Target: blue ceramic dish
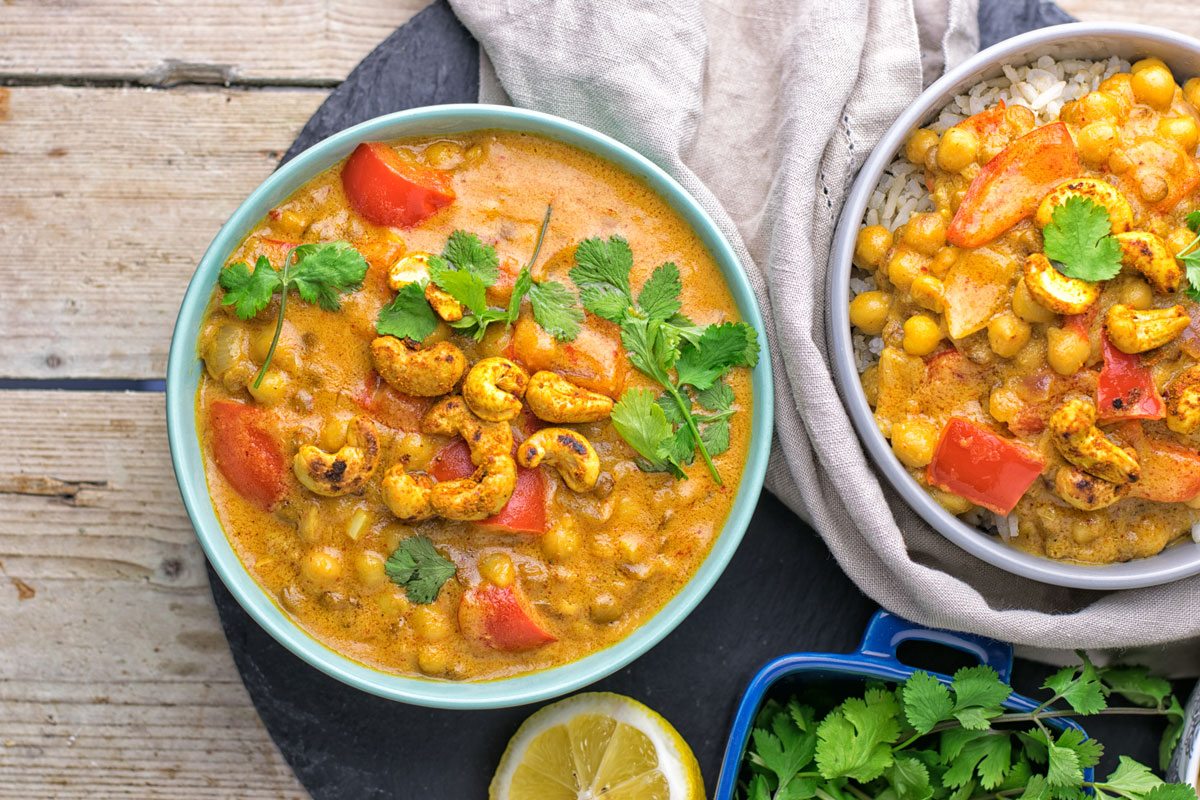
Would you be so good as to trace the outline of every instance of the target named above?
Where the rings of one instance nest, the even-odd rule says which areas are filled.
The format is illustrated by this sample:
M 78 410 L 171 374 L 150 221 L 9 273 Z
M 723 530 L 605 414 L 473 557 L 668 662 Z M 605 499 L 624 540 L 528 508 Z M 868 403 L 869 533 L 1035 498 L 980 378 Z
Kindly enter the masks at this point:
M 782 682 L 793 688 L 805 682 L 821 681 L 840 685 L 849 697 L 850 692 L 859 693 L 867 680 L 878 680 L 893 683 L 902 682 L 919 670 L 897 660 L 897 649 L 906 642 L 915 641 L 939 644 L 971 655 L 982 664 L 993 668 L 1004 681 L 1009 682 L 1013 658 L 1011 645 L 973 635 L 929 628 L 912 623 L 885 611 L 878 611 L 870 621 L 858 650 L 852 654 L 802 653 L 782 656 L 766 664 L 752 680 L 739 705 L 723 759 L 714 800 L 732 800 L 755 719 L 767 698 L 780 693 Z M 1019 712 L 1033 711 L 1039 703 L 1014 693 L 1004 704 L 1007 710 Z M 1056 729 L 1081 728 L 1070 719 L 1050 719 L 1045 722 Z M 925 670 L 944 683 L 950 683 L 950 675 Z M 1093 779 L 1090 767 L 1085 773 L 1085 780 Z
M 683 188 L 656 165 L 627 146 L 586 127 L 550 115 L 507 107 L 480 105 L 448 105 L 407 110 L 367 121 L 326 139 L 285 164 L 256 189 L 223 226 L 201 260 L 184 297 L 171 344 L 167 375 L 167 423 L 174 470 L 189 516 L 210 562 L 240 604 L 279 642 L 314 667 L 350 685 L 383 697 L 421 705 L 449 708 L 491 708 L 525 704 L 565 694 L 613 673 L 647 651 L 678 625 L 704 597 L 725 568 L 745 532 L 761 491 L 773 429 L 773 392 L 766 332 L 753 292 L 732 249 L 711 218 Z M 713 255 L 733 295 L 742 318 L 758 330 L 763 353 L 751 379 L 754 393 L 751 447 L 732 510 L 709 555 L 683 589 L 633 634 L 611 647 L 560 667 L 501 680 L 482 682 L 451 682 L 404 677 L 371 669 L 327 648 L 300 629 L 254 580 L 239 561 L 215 515 L 208 491 L 197 433 L 195 398 L 203 368 L 196 352 L 200 325 L 226 257 L 269 211 L 315 175 L 347 156 L 359 142 L 453 133 L 490 128 L 537 133 L 595 153 L 645 181 L 687 221 Z

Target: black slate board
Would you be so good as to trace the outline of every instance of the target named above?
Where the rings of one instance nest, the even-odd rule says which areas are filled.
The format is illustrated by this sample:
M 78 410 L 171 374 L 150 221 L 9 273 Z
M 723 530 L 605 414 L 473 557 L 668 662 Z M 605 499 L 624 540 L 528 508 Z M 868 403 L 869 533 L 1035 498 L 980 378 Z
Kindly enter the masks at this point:
M 845 577 L 817 535 L 773 497 L 764 494 L 742 546 L 711 593 L 678 629 L 634 664 L 589 688 L 629 694 L 651 705 L 675 725 L 695 750 L 710 790 L 715 782 L 729 722 L 745 684 L 767 659 L 793 650 L 852 651 L 875 606 Z M 381 700 L 348 687 L 312 669 L 272 640 L 237 604 L 210 568 L 210 583 L 233 655 L 259 715 L 301 781 L 317 800 L 384 798 L 478 798 L 486 796 L 487 784 L 509 737 L 535 707 L 481 712 L 452 712 L 418 708 Z M 322 105 L 284 157 L 284 161 L 330 134 L 380 114 L 423 105 L 477 100 L 479 55 L 477 44 L 441 0 L 387 38 Z M 980 13 L 986 43 L 1034 27 L 1069 20 L 1056 6 L 1040 1 L 983 0 Z M 1156 728 L 1150 722 L 1089 725 L 1103 739 L 1152 764 Z M 1017 670 L 1017 686 L 1031 692 L 1049 671 L 1040 665 L 1022 664 Z M 913 651 L 914 664 L 950 668 L 943 655 Z

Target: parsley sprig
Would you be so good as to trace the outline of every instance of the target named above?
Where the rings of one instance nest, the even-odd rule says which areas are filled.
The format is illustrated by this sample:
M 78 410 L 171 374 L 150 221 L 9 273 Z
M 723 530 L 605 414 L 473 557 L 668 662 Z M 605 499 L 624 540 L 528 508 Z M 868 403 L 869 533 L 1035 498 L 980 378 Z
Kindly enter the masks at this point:
M 1069 277 L 1092 282 L 1108 280 L 1116 276 L 1121 271 L 1122 251 L 1119 241 L 1111 234 L 1111 220 L 1106 207 L 1089 198 L 1078 196 L 1072 196 L 1053 210 L 1051 223 L 1043 229 L 1045 255 L 1061 273 Z
M 847 699 L 819 720 L 814 709 L 796 700 L 766 702 L 755 723 L 739 795 L 742 800 L 843 800 L 888 797 L 897 800 L 997 800 L 1004 797 L 1025 800 L 1083 800 L 1089 788 L 1099 800 L 1194 800 L 1193 790 L 1181 784 L 1166 784 L 1142 764 L 1122 756 L 1115 771 L 1103 780 L 1084 781 L 1084 769 L 1097 765 L 1104 747 L 1073 729 L 1056 731 L 1044 721 L 1056 717 L 1104 714 L 1159 714 L 1169 721 L 1160 752 L 1160 768 L 1164 768 L 1180 736 L 1185 715 L 1168 682 L 1139 667 L 1097 668 L 1081 653 L 1082 664 L 1056 672 L 1043 685 L 1052 695 L 1030 713 L 1007 712 L 1001 705 L 1013 690 L 986 666 L 958 670 L 949 686 L 920 671 L 894 690 L 872 685 L 862 696 Z M 1111 695 L 1120 695 L 1134 705 L 1118 708 L 1108 706 Z
M 1185 290 L 1186 295 L 1195 302 L 1200 303 L 1200 209 L 1188 214 L 1186 218 L 1187 225 L 1191 231 L 1197 235 L 1176 257 L 1184 267 L 1188 285 Z
M 394 583 L 404 588 L 408 599 L 416 604 L 429 604 L 435 601 L 442 586 L 457 573 L 454 563 L 443 556 L 437 551 L 431 540 L 423 536 L 413 536 L 402 541 L 385 563 L 384 568 L 387 575 Z
M 286 254 L 281 270 L 275 270 L 265 256 L 258 256 L 253 270 L 244 262 L 238 262 L 221 269 L 218 282 L 224 292 L 221 304 L 234 306 L 235 315 L 244 320 L 253 318 L 268 306 L 275 294 L 280 295 L 276 327 L 267 355 L 253 383 L 254 389 L 259 387 L 271 362 L 280 338 L 290 289 L 295 288 L 301 299 L 329 311 L 337 311 L 340 307 L 340 294 L 360 288 L 369 267 L 362 255 L 346 241 L 303 244 L 292 248 Z
M 591 237 L 578 244 L 570 276 L 579 289 L 585 310 L 619 325 L 622 342 L 633 366 L 660 385 L 664 393 L 657 397 L 650 389 L 634 388 L 627 390 L 613 408 L 611 419 L 618 432 L 640 456 L 642 469 L 669 472 L 679 478 L 686 477 L 682 467 L 693 462 L 697 450 L 716 484 L 724 485 L 712 459 L 729 447 L 729 419 L 732 415 L 733 392 L 721 378 L 734 367 L 753 367 L 757 363 L 759 347 L 755 329 L 746 323 L 715 323 L 702 328 L 681 313 L 681 280 L 677 266 L 669 261 L 657 267 L 635 296 L 630 278 L 634 257 L 626 240 L 616 235 L 606 240 Z

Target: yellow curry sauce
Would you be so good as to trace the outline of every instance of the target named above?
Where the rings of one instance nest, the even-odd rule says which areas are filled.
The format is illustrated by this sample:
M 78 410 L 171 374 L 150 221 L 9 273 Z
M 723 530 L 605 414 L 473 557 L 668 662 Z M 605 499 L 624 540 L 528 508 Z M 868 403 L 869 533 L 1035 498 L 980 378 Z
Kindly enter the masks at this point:
M 861 379 L 880 428 L 912 475 L 951 513 L 966 514 L 981 505 L 1008 517 L 1014 546 L 1051 558 L 1101 564 L 1154 555 L 1189 532 L 1200 517 L 1200 307 L 1188 296 L 1182 256 L 1197 248 L 1185 218 L 1196 209 L 1200 176 L 1197 160 L 1200 79 L 1178 88 L 1168 68 L 1149 58 L 1062 109 L 1059 120 L 1039 126 L 1028 108 L 998 104 L 939 133 L 920 129 L 909 139 L 904 156 L 923 170 L 936 211 L 916 214 L 895 231 L 868 225 L 859 234 L 854 263 L 873 274 L 877 287 L 851 300 L 851 321 L 862 333 L 884 339 L 880 360 Z M 1103 209 L 1109 217 L 1099 234 L 1114 238 L 1119 273 L 1104 281 L 1069 278 L 1050 263 L 1047 231 Z M 991 476 L 969 476 L 971 469 L 994 470 Z M 1072 196 L 1073 209 L 1058 216 Z
M 538 467 L 545 494 L 545 533 L 511 533 L 436 517 L 421 522 L 399 522 L 382 499 L 381 477 L 395 463 L 418 475 L 455 447 L 456 438 L 422 432 L 422 416 L 441 398 L 404 397 L 375 374 L 370 350 L 378 312 L 395 294 L 388 284 L 388 268 L 413 251 L 439 253 L 453 230 L 468 230 L 494 246 L 509 279 L 531 256 L 547 204 L 554 209 L 532 277 L 566 282 L 575 246 L 587 237 L 623 236 L 634 252 L 633 285 L 640 286 L 655 266 L 670 260 L 680 267 L 683 310 L 700 325 L 739 318 L 715 261 L 685 222 L 644 183 L 595 156 L 536 135 L 486 131 L 445 138 L 393 141 L 395 151 L 447 178 L 457 199 L 411 227 L 384 227 L 370 223 L 350 206 L 336 165 L 309 182 L 268 215 L 229 258 L 228 264 L 267 256 L 276 269 L 295 243 L 345 240 L 362 253 L 370 266 L 361 289 L 345 294 L 339 312 L 289 299 L 281 340 L 262 387 L 248 391 L 274 334 L 278 294 L 261 316 L 244 322 L 214 295 L 200 343 L 207 370 L 196 404 L 211 496 L 228 538 L 251 574 L 298 624 L 333 650 L 383 671 L 459 680 L 496 678 L 567 663 L 623 639 L 649 618 L 686 583 L 706 556 L 730 509 L 749 444 L 751 391 L 748 371 L 735 369 L 727 378 L 735 397 L 729 449 L 714 459 L 725 486 L 714 484 L 700 459 L 686 468 L 688 480 L 641 470 L 609 419 L 565 426 L 587 437 L 599 458 L 600 478 L 591 491 L 573 492 L 552 468 Z M 280 442 L 288 467 L 299 447 L 312 444 L 330 453 L 345 445 L 355 417 L 369 418 L 379 433 L 379 467 L 361 490 L 328 498 L 306 490 L 287 469 L 282 498 L 268 510 L 240 493 L 214 461 L 210 415 L 214 403 L 230 400 L 263 408 L 266 434 Z M 528 300 L 514 329 L 494 324 L 480 344 L 441 323 L 423 346 L 449 340 L 462 350 L 469 366 L 488 356 L 505 355 L 534 371 L 566 352 L 564 377 L 616 398 L 622 388 L 655 385 L 628 364 L 614 326 L 589 314 L 576 341 L 557 345 L 532 322 Z M 458 610 L 463 594 L 481 586 L 512 587 L 548 642 L 515 650 L 499 649 L 460 628 Z M 384 563 L 400 543 L 416 535 L 428 537 L 457 570 L 430 604 L 415 603 L 385 574 Z M 540 425 L 526 409 L 510 424 L 518 443 Z

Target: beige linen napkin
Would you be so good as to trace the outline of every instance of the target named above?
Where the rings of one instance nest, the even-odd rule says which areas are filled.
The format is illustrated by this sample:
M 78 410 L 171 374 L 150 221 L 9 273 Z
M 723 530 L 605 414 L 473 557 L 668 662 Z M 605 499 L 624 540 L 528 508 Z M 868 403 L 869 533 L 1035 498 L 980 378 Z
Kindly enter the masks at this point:
M 976 0 L 720 0 L 537 2 L 517 0 L 450 0 L 457 14 L 485 48 L 500 85 L 484 81 L 483 100 L 498 100 L 500 86 L 517 105 L 555 113 L 606 132 L 646 154 L 680 181 L 715 218 L 738 252 L 766 316 L 776 380 L 777 429 L 767 487 L 812 523 L 843 568 L 862 590 L 890 610 L 923 623 L 985 635 L 1046 650 L 1148 646 L 1139 656 L 1163 663 L 1167 644 L 1200 634 L 1200 579 L 1159 588 L 1107 594 L 1049 587 L 1010 575 L 969 556 L 924 524 L 891 490 L 882 487 L 852 428 L 835 387 L 826 355 L 823 290 L 836 216 L 857 169 L 891 122 L 944 67 L 958 62 L 977 49 Z M 1200 670 L 1200 645 L 1173 647 L 1180 670 Z

